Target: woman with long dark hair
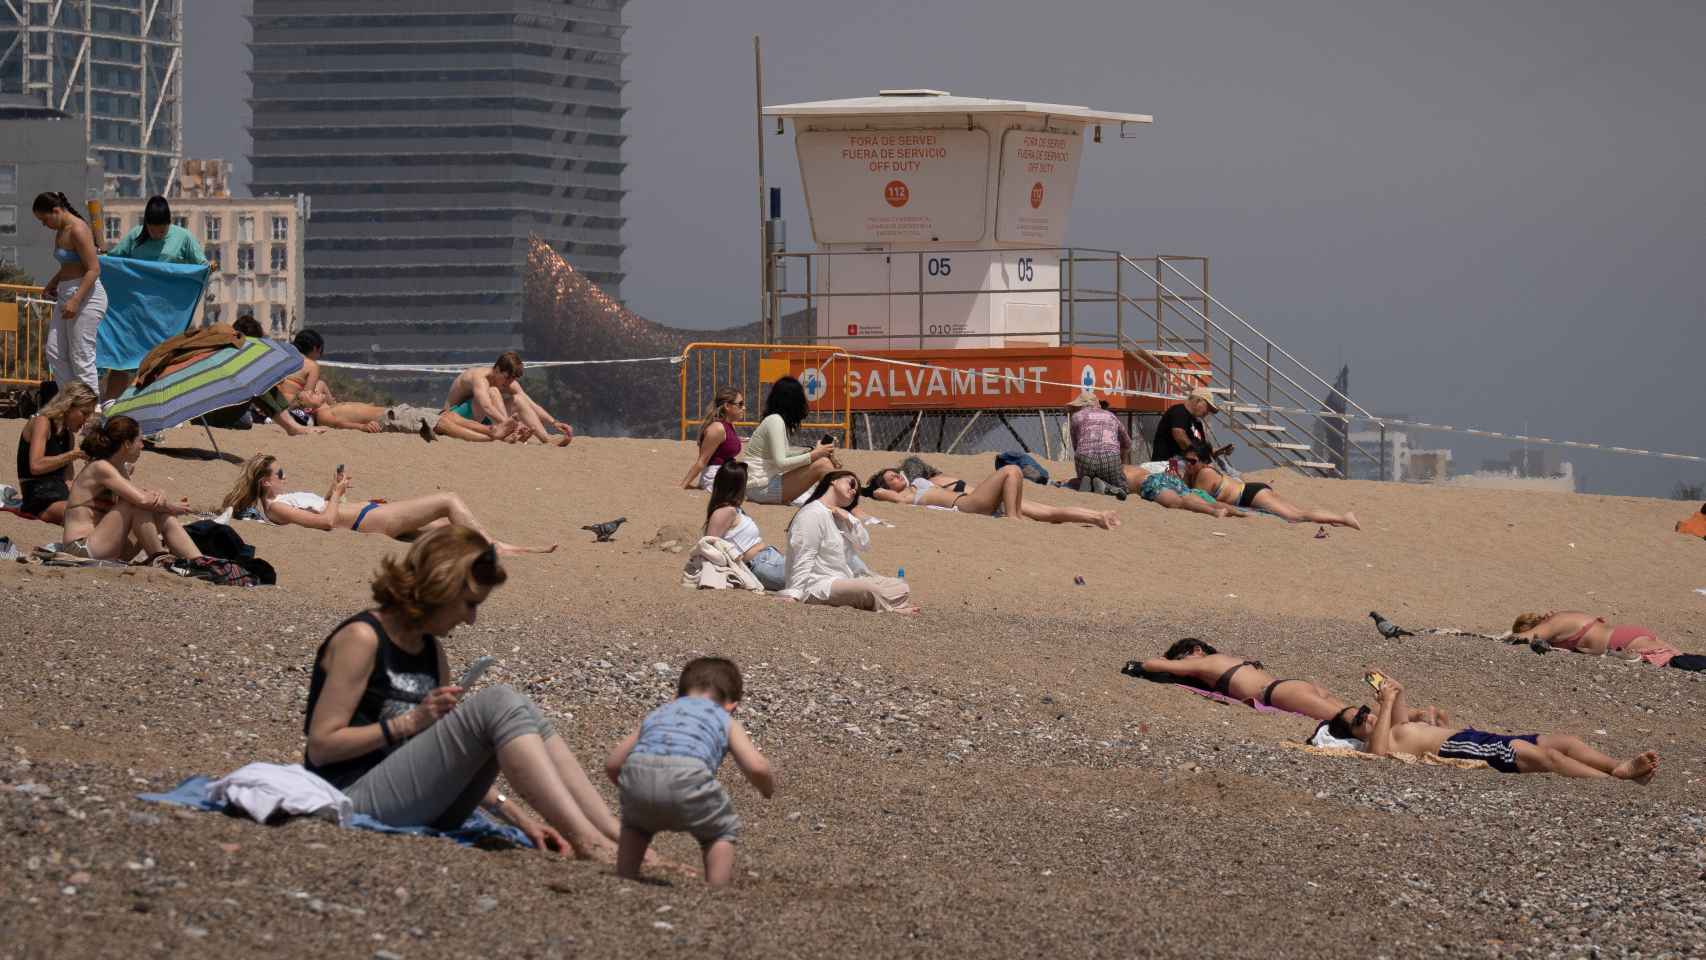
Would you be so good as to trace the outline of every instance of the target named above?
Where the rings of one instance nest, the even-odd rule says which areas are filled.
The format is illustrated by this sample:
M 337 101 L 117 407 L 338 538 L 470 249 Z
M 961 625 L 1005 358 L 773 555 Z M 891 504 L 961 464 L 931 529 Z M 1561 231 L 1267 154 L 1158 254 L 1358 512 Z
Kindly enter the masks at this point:
M 187 561 L 203 555 L 177 518 L 193 512 L 186 502 L 172 500 L 165 493 L 140 487 L 131 481 L 131 473 L 144 448 L 138 423 L 128 416 L 110 418 L 83 438 L 81 449 L 90 462 L 76 474 L 64 513 L 62 552 L 87 559 L 129 561 L 142 551 L 150 560 L 169 553 Z
M 89 456 L 77 447 L 77 435 L 98 406 L 94 392 L 79 382 L 63 389 L 27 423 L 20 435 L 16 465 L 22 499 L 20 511 L 52 524 L 62 524 L 76 464 L 87 460 Z
M 43 289 L 43 298 L 56 301 L 44 354 L 54 380 L 62 388 L 78 381 L 98 393 L 99 389 L 96 356 L 97 329 L 107 310 L 107 295 L 99 280 L 100 264 L 92 230 L 64 193 L 43 192 L 36 197 L 32 209 L 40 224 L 55 231 L 53 254 L 60 267 Z
M 746 405 L 743 391 L 733 386 L 725 386 L 717 391 L 705 414 L 700 430 L 696 460 L 681 483 L 684 489 L 710 490 L 715 476 L 722 465 L 736 459 L 742 448 L 742 440 L 735 432 L 734 419 L 745 415 Z
M 764 544 L 757 525 L 741 508 L 747 497 L 747 469 L 745 464 L 738 461 L 724 464 L 716 475 L 707 508 L 704 534 L 730 541 L 741 553 L 741 558 L 767 591 L 781 591 L 786 584 L 786 563 L 783 554 L 775 548 Z
M 787 586 L 782 595 L 809 603 L 853 607 L 865 610 L 914 613 L 919 609 L 910 601 L 910 589 L 905 580 L 874 575 L 857 554 L 869 548 L 869 537 L 864 524 L 852 514 L 860 497 L 857 479 L 851 471 L 835 470 L 822 477 L 788 526 Z
M 763 417 L 737 459 L 748 466 L 748 499 L 757 504 L 792 504 L 835 467 L 833 441 L 826 437 L 809 451 L 797 454 L 790 453 L 789 437 L 809 415 L 809 407 L 803 386 L 795 377 L 785 376 L 776 380 L 768 394 Z

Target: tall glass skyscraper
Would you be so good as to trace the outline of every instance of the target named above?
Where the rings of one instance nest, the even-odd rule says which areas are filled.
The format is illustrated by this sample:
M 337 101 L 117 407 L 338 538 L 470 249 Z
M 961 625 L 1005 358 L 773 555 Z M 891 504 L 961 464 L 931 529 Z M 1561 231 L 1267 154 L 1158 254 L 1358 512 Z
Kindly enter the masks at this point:
M 125 198 L 168 193 L 183 151 L 180 112 L 183 61 L 180 0 L 6 0 L 0 3 L 0 95 L 22 95 L 83 120 L 91 154 L 100 161 L 114 193 Z
M 622 273 L 622 10 L 627 0 L 483 0 L 478 4 L 422 0 L 253 0 L 252 190 L 257 195 L 308 194 L 312 203 L 305 250 L 307 323 L 327 336 L 329 355 L 354 360 L 376 351 L 388 362 L 479 362 L 521 344 L 522 273 L 530 234 L 544 239 L 613 296 L 619 296 Z

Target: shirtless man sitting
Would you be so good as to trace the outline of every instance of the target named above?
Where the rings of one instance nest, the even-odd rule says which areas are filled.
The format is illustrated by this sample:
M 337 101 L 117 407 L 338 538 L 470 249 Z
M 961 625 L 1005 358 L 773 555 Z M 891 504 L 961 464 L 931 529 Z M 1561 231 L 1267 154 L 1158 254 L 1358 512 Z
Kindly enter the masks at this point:
M 571 425 L 556 419 L 544 408 L 530 398 L 519 383 L 524 371 L 523 361 L 515 351 L 505 351 L 489 368 L 475 367 L 462 371 L 452 385 L 435 428 L 437 434 L 477 442 L 505 441 L 525 443 L 528 438 L 537 438 L 543 443 L 566 446 L 573 440 Z M 552 436 L 547 424 L 559 431 L 559 436 Z
M 1572 736 L 1555 734 L 1498 735 L 1467 728 L 1456 730 L 1394 719 L 1409 716 L 1402 685 L 1389 677 L 1379 690 L 1377 707 L 1347 707 L 1330 721 L 1329 732 L 1338 738 L 1363 740 L 1365 752 L 1384 757 L 1399 752 L 1416 755 L 1436 754 L 1440 757 L 1481 761 L 1496 770 L 1508 773 L 1552 773 L 1579 778 L 1617 778 L 1647 785 L 1658 770 L 1659 755 L 1649 750 L 1621 763 Z
M 1208 643 L 1195 638 L 1184 638 L 1173 644 L 1162 657 L 1143 661 L 1134 672 L 1130 663 L 1123 672 L 1146 679 L 1163 679 L 1184 683 L 1252 704 L 1260 704 L 1302 714 L 1320 721 L 1329 721 L 1348 708 L 1348 704 L 1319 685 L 1301 679 L 1277 679 L 1265 670 L 1262 662 L 1220 653 Z M 1450 723 L 1449 714 L 1435 706 L 1411 712 L 1408 719 L 1423 724 L 1444 725 Z

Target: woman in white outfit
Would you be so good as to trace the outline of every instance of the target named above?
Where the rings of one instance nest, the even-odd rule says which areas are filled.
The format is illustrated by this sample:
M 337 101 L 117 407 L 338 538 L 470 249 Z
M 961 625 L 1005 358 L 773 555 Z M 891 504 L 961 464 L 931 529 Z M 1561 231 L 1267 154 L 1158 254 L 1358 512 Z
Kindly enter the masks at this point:
M 96 363 L 97 329 L 107 310 L 107 297 L 99 279 L 100 263 L 90 227 L 64 193 L 40 193 L 33 202 L 33 213 L 41 224 L 55 231 L 54 256 L 60 267 L 43 289 L 44 298 L 56 301 L 44 353 L 54 381 L 62 387 L 81 381 L 93 391 L 99 391 Z
M 796 454 L 790 452 L 789 435 L 799 427 L 809 413 L 808 401 L 802 384 L 795 377 L 785 376 L 774 381 L 766 400 L 765 415 L 736 458 L 748 466 L 748 501 L 774 505 L 795 503 L 823 477 L 838 466 L 834 459 L 835 445 L 826 438 L 809 451 Z
M 857 554 L 870 546 L 865 525 L 851 514 L 859 495 L 857 479 L 850 471 L 832 471 L 820 480 L 789 526 L 785 597 L 818 604 L 854 607 L 865 610 L 917 613 L 917 607 L 911 603 L 906 581 L 872 574 Z

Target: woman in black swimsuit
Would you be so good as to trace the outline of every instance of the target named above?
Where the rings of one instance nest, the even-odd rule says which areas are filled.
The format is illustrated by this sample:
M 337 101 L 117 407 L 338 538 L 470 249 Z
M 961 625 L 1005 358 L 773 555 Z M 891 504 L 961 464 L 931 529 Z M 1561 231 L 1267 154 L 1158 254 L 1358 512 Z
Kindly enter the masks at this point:
M 76 464 L 87 461 L 89 456 L 77 447 L 77 435 L 96 409 L 97 401 L 92 390 L 79 381 L 64 388 L 26 424 L 19 438 L 16 466 L 22 500 L 20 512 L 52 524 L 62 524 Z
M 1329 721 L 1351 706 L 1319 685 L 1300 679 L 1280 679 L 1267 672 L 1261 662 L 1219 653 L 1212 645 L 1195 638 L 1184 638 L 1173 644 L 1162 657 L 1145 660 L 1139 665 L 1142 672 L 1151 675 L 1163 675 L 1238 700 L 1277 708 L 1308 716 L 1320 721 Z M 1432 707 L 1417 712 L 1412 720 L 1443 724 L 1450 722 L 1444 711 Z

